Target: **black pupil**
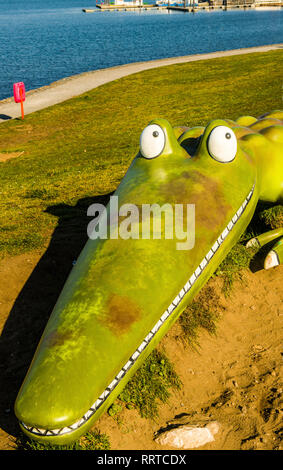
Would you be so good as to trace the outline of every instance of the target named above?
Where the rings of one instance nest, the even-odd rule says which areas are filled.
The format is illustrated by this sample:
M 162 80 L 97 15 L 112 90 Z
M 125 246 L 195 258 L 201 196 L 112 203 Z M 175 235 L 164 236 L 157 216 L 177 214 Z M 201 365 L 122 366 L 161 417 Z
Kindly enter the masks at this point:
M 230 133 L 226 133 L 225 137 L 227 138 L 225 139 L 230 139 L 231 138 L 231 134 Z
M 159 134 L 158 131 L 154 131 L 152 135 L 155 137 L 158 137 Z

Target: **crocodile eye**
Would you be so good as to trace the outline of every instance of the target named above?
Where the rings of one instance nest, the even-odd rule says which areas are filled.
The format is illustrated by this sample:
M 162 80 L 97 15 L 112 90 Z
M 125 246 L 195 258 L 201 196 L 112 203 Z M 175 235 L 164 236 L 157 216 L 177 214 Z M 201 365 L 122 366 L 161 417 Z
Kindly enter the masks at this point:
M 233 131 L 229 127 L 223 126 L 216 126 L 211 132 L 209 136 L 207 145 L 210 155 L 217 161 L 226 163 L 232 161 L 235 157 L 237 150 L 237 139 Z
M 144 129 L 140 137 L 140 149 L 142 156 L 148 159 L 154 158 L 160 155 L 164 149 L 165 143 L 165 135 L 163 129 L 159 125 L 155 124 L 151 124 Z

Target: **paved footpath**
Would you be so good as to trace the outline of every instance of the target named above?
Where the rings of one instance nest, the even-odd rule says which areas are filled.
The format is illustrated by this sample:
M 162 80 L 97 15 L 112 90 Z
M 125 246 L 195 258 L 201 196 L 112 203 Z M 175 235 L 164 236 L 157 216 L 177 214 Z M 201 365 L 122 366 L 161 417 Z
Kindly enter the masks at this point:
M 247 48 L 201 54 L 178 57 L 134 63 L 84 73 L 66 78 L 55 82 L 43 87 L 27 92 L 24 107 L 25 115 L 47 107 L 57 104 L 86 92 L 104 84 L 135 73 L 163 66 L 216 58 L 237 55 L 259 52 L 265 52 L 273 50 L 283 49 L 283 44 L 275 44 L 271 45 Z M 0 102 L 0 123 L 12 118 L 19 117 L 21 114 L 20 105 L 15 103 L 12 97 Z

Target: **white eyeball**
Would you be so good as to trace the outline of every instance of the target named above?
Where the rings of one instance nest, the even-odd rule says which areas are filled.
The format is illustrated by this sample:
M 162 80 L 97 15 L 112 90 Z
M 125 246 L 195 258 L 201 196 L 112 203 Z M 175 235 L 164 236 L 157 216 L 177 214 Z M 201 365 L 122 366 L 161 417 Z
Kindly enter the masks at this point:
M 237 152 L 237 139 L 233 131 L 229 127 L 223 126 L 216 126 L 211 132 L 209 136 L 207 145 L 210 155 L 216 160 L 220 162 L 230 162 L 234 159 Z
M 151 124 L 144 129 L 140 137 L 140 149 L 141 153 L 145 158 L 149 159 L 154 158 L 160 155 L 164 149 L 165 143 L 165 135 L 163 129 L 159 125 L 155 124 Z

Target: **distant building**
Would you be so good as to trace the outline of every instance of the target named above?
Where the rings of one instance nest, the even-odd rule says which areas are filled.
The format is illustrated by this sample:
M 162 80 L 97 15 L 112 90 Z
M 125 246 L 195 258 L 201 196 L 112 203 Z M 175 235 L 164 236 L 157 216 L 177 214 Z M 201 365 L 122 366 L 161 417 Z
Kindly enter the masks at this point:
M 198 0 L 156 0 L 156 5 L 167 5 L 174 6 L 174 5 L 190 7 L 197 6 L 198 4 Z
M 209 0 L 209 5 L 212 6 L 217 6 L 221 5 L 229 7 L 233 7 L 233 5 L 242 6 L 248 6 L 252 7 L 263 6 L 282 6 L 283 4 L 283 0 Z
M 118 6 L 142 6 L 143 4 L 143 0 L 114 0 L 114 4 Z

